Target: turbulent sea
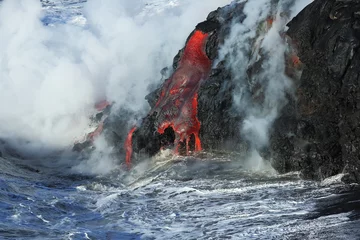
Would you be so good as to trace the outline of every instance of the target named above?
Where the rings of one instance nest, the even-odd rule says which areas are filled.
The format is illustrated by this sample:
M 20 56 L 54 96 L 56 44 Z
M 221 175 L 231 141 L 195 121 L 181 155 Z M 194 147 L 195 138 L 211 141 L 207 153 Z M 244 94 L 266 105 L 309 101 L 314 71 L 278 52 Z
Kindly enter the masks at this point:
M 77 160 L 69 157 L 48 157 L 25 159 L 8 155 L 0 156 L 0 239 L 193 239 L 360 239 L 360 189 L 355 185 L 343 185 L 339 180 L 341 175 L 318 182 L 301 180 L 298 173 L 279 175 L 260 159 L 255 156 L 250 163 L 231 153 L 212 154 L 205 153 L 196 157 L 176 157 L 165 154 L 138 165 L 129 171 L 125 171 L 118 166 L 106 174 L 81 174 L 72 170 Z M 53 28 L 58 24 L 70 24 L 84 27 L 86 20 L 81 13 L 85 0 L 48 0 L 43 2 L 44 15 L 42 19 L 44 25 Z M 145 3 L 141 13 L 145 14 L 162 11 L 170 5 L 175 7 L 179 1 L 152 0 Z

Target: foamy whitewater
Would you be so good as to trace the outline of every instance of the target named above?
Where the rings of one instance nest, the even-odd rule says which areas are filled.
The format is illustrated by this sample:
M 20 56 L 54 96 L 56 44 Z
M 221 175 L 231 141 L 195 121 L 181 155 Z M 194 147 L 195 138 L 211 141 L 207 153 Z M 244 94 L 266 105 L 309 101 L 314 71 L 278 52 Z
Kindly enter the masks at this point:
M 82 137 L 89 129 L 89 118 L 94 112 L 94 103 L 105 99 L 115 103 L 114 109 L 126 107 L 143 114 L 149 110 L 144 97 L 149 91 L 149 86 L 160 83 L 162 67 L 171 66 L 173 58 L 197 23 L 203 21 L 210 11 L 230 3 L 230 0 L 75 0 L 2 0 L 0 6 L 0 152 L 5 146 L 14 152 L 0 154 L 0 239 L 360 239 L 360 209 L 359 205 L 360 191 L 356 185 L 344 186 L 337 176 L 318 182 L 300 180 L 298 172 L 279 176 L 255 150 L 246 160 L 236 153 L 203 153 L 190 157 L 177 157 L 166 151 L 133 167 L 129 172 L 121 169 L 118 162 L 109 157 L 111 149 L 101 137 L 95 143 L 99 150 L 88 159 L 79 159 L 69 153 L 74 142 Z M 277 20 L 270 31 L 261 36 L 263 48 L 272 54 L 267 71 L 260 74 L 267 76 L 266 107 L 253 106 L 245 108 L 247 98 L 241 94 L 241 88 L 233 98 L 238 101 L 239 111 L 247 116 L 241 134 L 254 144 L 267 145 L 267 133 L 281 108 L 284 100 L 282 93 L 293 87 L 286 77 L 274 75 L 282 71 L 284 46 L 278 46 L 278 32 L 285 28 L 285 22 Z M 252 62 L 244 57 L 251 49 L 256 27 L 269 13 L 280 14 L 281 8 L 290 5 L 291 18 L 312 1 L 308 0 L 283 0 L 272 10 L 272 0 L 248 0 L 245 9 L 247 17 L 242 24 L 234 24 L 229 38 L 220 49 L 219 60 L 231 51 L 234 58 L 229 67 L 241 82 L 247 64 Z

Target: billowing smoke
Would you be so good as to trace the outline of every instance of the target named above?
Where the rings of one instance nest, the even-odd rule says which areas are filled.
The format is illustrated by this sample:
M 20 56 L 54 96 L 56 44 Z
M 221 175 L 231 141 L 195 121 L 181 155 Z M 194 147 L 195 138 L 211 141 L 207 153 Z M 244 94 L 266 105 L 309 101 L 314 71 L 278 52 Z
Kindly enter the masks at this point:
M 244 11 L 246 17 L 243 22 L 234 22 L 229 38 L 225 42 L 220 51 L 219 60 L 227 59 L 228 67 L 232 72 L 238 88 L 234 95 L 234 101 L 240 114 L 245 118 L 241 125 L 241 136 L 250 143 L 251 147 L 254 152 L 267 146 L 269 138 L 269 131 L 273 123 L 278 116 L 279 112 L 286 103 L 286 93 L 290 94 L 293 87 L 292 82 L 285 74 L 285 55 L 287 48 L 284 37 L 284 33 L 286 30 L 286 24 L 301 10 L 307 5 L 313 1 L 309 0 L 248 0 L 245 6 Z M 258 155 L 257 153 L 250 153 L 251 156 Z
M 76 9 L 75 13 L 84 12 L 80 17 L 71 19 L 67 24 L 50 23 L 47 27 L 40 19 L 51 19 L 43 9 L 39 0 L 3 0 L 0 5 L 0 139 L 5 140 L 20 152 L 27 155 L 41 155 L 71 146 L 74 141 L 83 135 L 89 124 L 89 117 L 92 113 L 94 104 L 103 98 L 116 103 L 115 108 L 125 106 L 139 112 L 147 105 L 143 97 L 148 93 L 148 84 L 158 82 L 161 77 L 159 72 L 163 67 L 171 65 L 173 57 L 183 45 L 188 35 L 197 23 L 204 20 L 210 11 L 230 2 L 230 0 L 207 0 L 205 5 L 201 0 L 166 1 L 122 0 L 89 0 L 82 10 Z M 58 1 L 54 0 L 55 4 L 62 4 Z

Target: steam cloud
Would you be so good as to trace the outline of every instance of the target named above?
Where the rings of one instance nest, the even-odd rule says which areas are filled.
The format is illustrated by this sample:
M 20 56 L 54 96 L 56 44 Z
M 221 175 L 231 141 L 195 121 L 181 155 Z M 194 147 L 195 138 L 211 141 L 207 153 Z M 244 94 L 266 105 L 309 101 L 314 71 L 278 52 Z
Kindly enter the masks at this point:
M 188 35 L 197 23 L 204 20 L 210 11 L 230 2 L 230 0 L 207 0 L 205 5 L 201 0 L 168 1 L 116 0 L 90 0 L 85 4 L 80 21 L 70 21 L 77 23 L 86 22 L 84 26 L 71 24 L 56 24 L 52 26 L 45 26 L 41 20 L 46 14 L 39 0 L 4 0 L 0 4 L 0 137 L 24 154 L 38 156 L 71 146 L 74 141 L 83 135 L 89 124 L 88 118 L 96 102 L 103 99 L 116 102 L 116 107 L 126 106 L 135 110 L 142 110 L 146 104 L 144 98 L 149 84 L 160 80 L 160 69 L 171 64 L 173 57 L 183 45 Z

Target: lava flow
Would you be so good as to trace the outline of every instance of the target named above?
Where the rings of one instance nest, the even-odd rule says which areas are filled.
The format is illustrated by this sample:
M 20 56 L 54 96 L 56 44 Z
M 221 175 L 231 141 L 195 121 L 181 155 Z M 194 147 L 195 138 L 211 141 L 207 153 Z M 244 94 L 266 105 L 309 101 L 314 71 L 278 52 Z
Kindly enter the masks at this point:
M 99 124 L 97 128 L 92 132 L 87 135 L 87 139 L 91 141 L 92 142 L 94 142 L 95 138 L 97 138 L 103 131 L 103 124 L 104 126 L 103 119 Z M 108 107 L 112 105 L 106 100 L 104 100 L 95 104 L 95 107 L 98 112 L 103 112 Z
M 104 109 L 111 105 L 107 100 L 103 100 L 95 104 L 95 106 L 96 110 L 100 112 L 101 111 L 106 110 Z
M 131 164 L 131 158 L 133 150 L 132 147 L 132 138 L 133 134 L 136 129 L 136 127 L 133 127 L 128 134 L 128 135 L 125 142 L 126 158 L 126 164 L 129 168 Z
M 179 62 L 178 67 L 171 77 L 167 79 L 163 86 L 158 100 L 155 106 L 148 115 L 156 114 L 156 119 L 155 126 L 159 134 L 163 134 L 167 128 L 172 128 L 175 133 L 175 153 L 179 154 L 179 147 L 181 142 L 186 143 L 186 153 L 189 154 L 189 144 L 192 134 L 195 138 L 195 151 L 199 151 L 202 149 L 199 135 L 200 127 L 200 123 L 197 117 L 198 95 L 197 93 L 200 86 L 201 81 L 207 78 L 211 69 L 211 61 L 206 54 L 205 50 L 208 34 L 197 29 L 191 36 L 186 45 L 183 53 Z M 129 165 L 132 152 L 132 146 L 131 139 L 135 129 L 133 128 L 129 133 L 126 143 L 126 160 Z

